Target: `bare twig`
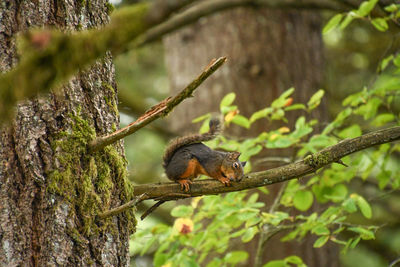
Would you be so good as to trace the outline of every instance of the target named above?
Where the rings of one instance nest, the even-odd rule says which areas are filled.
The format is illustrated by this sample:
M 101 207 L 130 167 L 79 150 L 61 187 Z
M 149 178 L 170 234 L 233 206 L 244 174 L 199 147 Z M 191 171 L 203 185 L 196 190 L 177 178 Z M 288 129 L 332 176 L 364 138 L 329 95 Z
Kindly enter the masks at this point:
M 161 200 L 157 202 L 152 206 L 144 212 L 140 218 L 142 219 L 140 220 L 143 220 L 151 213 L 157 208 L 162 205 L 162 204 L 166 202 L 165 200 Z
M 185 99 L 192 96 L 193 91 L 199 86 L 226 61 L 226 57 L 221 57 L 215 61 L 215 59 L 208 65 L 204 71 L 176 96 L 172 98 L 171 97 L 166 99 L 154 106 L 148 111 L 140 117 L 135 121 L 127 126 L 114 132 L 109 135 L 97 138 L 90 143 L 89 144 L 89 151 L 96 151 L 108 145 L 113 143 L 122 138 L 135 132 L 148 124 L 156 119 L 166 116 L 169 113 L 179 104 Z
M 141 219 L 142 221 L 145 218 L 157 208 L 161 205 L 167 201 L 181 199 L 190 197 L 190 195 L 188 194 L 176 193 L 178 194 L 171 194 L 163 196 L 154 200 L 158 200 L 158 202 L 157 202 L 142 214 Z
M 294 163 L 264 171 L 249 174 L 240 182 L 233 182 L 231 187 L 226 187 L 218 181 L 210 179 L 194 181 L 188 194 L 192 197 L 204 195 L 213 195 L 228 192 L 239 191 L 281 182 L 301 177 L 314 172 L 326 165 L 337 162 L 341 158 L 353 153 L 376 145 L 400 140 L 400 126 L 395 127 L 372 132 L 352 139 L 346 139 L 335 145 L 326 148 L 315 154 L 308 156 L 304 159 Z M 134 194 L 139 195 L 146 192 L 149 199 L 156 199 L 166 194 L 177 193 L 181 192 L 180 186 L 176 183 L 160 183 L 156 184 L 148 184 L 135 186 L 135 190 Z
M 390 263 L 389 267 L 393 267 L 397 265 L 396 264 L 400 263 L 400 257 L 396 259 Z
M 147 197 L 146 193 L 139 195 L 132 200 L 118 207 L 107 211 L 103 213 L 98 214 L 98 218 L 101 219 L 103 219 L 109 217 L 114 216 L 136 206 L 138 204 L 144 200 L 148 198 Z
M 261 226 L 257 247 L 255 259 L 255 267 L 263 266 L 262 265 L 262 257 L 265 245 L 268 240 L 281 231 L 276 228 L 271 228 L 271 225 L 267 224 L 265 224 Z M 280 187 L 277 195 L 274 199 L 274 201 L 270 208 L 268 212 L 272 213 L 276 210 L 279 205 L 279 203 L 284 192 L 287 186 L 287 182 Z

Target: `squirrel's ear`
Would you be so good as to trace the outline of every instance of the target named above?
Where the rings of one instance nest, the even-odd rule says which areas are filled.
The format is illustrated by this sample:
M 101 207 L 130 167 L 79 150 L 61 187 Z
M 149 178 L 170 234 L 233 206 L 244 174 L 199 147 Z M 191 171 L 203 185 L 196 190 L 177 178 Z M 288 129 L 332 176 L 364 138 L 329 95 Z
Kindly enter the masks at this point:
M 246 160 L 245 162 L 241 162 L 242 167 L 245 167 L 247 162 Z
M 229 154 L 229 158 L 234 159 L 232 160 L 237 160 L 241 154 L 242 153 L 236 152 L 232 152 Z

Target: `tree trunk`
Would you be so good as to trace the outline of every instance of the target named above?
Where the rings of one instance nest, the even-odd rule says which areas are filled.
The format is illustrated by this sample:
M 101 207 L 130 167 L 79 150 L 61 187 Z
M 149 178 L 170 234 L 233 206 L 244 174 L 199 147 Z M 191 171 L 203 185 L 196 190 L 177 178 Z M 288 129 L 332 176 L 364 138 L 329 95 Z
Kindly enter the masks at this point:
M 129 234 L 134 228 L 135 221 L 131 210 L 117 217 L 101 221 L 94 219 L 97 213 L 130 200 L 132 191 L 126 181 L 126 164 L 122 143 L 115 144 L 97 153 L 87 154 L 86 143 L 97 135 L 103 135 L 112 131 L 119 125 L 113 63 L 110 54 L 106 56 L 87 70 L 82 71 L 56 92 L 20 103 L 16 109 L 14 122 L 8 126 L 3 126 L 0 132 L 0 266 L 82 266 L 86 265 L 127 266 L 129 262 L 128 247 Z M 52 26 L 68 32 L 76 30 L 100 26 L 108 22 L 109 5 L 106 0 L 74 1 L 31 1 L 5 0 L 0 5 L 0 71 L 5 72 L 17 64 L 16 35 L 33 27 Z M 32 35 L 31 39 L 32 43 L 38 40 L 39 36 Z
M 194 118 L 208 112 L 218 111 L 220 101 L 225 94 L 232 91 L 236 93 L 236 102 L 242 115 L 249 116 L 254 112 L 270 105 L 273 100 L 290 87 L 295 86 L 294 102 L 307 102 L 312 94 L 321 86 L 323 63 L 320 16 L 307 12 L 283 11 L 263 9 L 239 8 L 201 19 L 194 26 L 187 27 L 164 38 L 166 50 L 166 60 L 172 88 L 176 91 L 182 88 L 195 77 L 196 73 L 213 58 L 227 56 L 228 62 L 197 90 L 194 98 L 186 101 L 175 110 L 172 116 L 171 127 L 179 133 L 191 128 L 190 121 Z M 309 238 L 300 244 L 280 243 L 279 238 L 274 238 L 266 244 L 263 255 L 263 262 L 274 259 L 281 259 L 290 255 L 300 255 L 309 266 L 338 266 L 337 247 L 325 247 L 317 250 L 312 247 L 313 241 Z M 280 127 L 276 124 L 268 124 L 266 120 L 260 120 L 247 132 L 238 127 L 230 132 L 237 136 L 252 135 Z M 263 151 L 263 156 L 280 155 L 292 156 L 293 150 L 275 151 Z M 327 118 L 327 112 L 323 106 L 311 115 L 323 122 Z M 287 117 L 291 126 L 299 116 L 299 112 L 288 112 Z M 250 266 L 254 266 L 255 240 L 249 249 L 252 253 Z M 271 196 L 266 203 L 272 203 Z M 269 165 L 261 168 L 273 167 Z M 272 191 L 277 191 L 276 186 Z

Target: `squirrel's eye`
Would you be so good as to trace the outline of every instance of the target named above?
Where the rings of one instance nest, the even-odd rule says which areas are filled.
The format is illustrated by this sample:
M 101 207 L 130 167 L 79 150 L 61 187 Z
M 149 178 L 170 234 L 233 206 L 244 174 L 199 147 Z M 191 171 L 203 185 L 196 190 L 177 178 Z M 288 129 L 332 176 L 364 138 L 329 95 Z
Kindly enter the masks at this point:
M 234 164 L 233 162 L 233 167 L 237 169 L 238 167 L 239 169 L 239 165 L 236 161 Z

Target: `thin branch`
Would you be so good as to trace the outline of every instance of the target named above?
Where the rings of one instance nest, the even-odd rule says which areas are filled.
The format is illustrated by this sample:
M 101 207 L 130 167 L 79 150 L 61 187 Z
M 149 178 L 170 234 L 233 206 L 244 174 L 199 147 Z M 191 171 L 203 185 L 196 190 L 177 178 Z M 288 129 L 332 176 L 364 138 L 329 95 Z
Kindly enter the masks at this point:
M 395 127 L 372 132 L 352 139 L 346 139 L 335 145 L 326 148 L 297 162 L 276 168 L 248 174 L 241 182 L 233 182 L 231 187 L 226 187 L 218 181 L 211 179 L 194 181 L 188 194 L 192 197 L 204 195 L 212 195 L 229 192 L 238 191 L 274 184 L 301 177 L 314 172 L 323 167 L 329 164 L 337 162 L 341 158 L 358 151 L 377 145 L 400 140 L 400 126 Z M 168 183 L 148 184 L 135 186 L 134 194 L 139 195 L 147 193 L 149 199 L 155 199 L 167 194 L 177 193 L 181 192 L 180 186 L 176 183 Z
M 157 202 L 144 212 L 140 218 L 142 219 L 140 220 L 143 220 L 151 213 L 160 206 L 167 201 L 164 200 L 161 200 Z
M 103 213 L 101 213 L 97 215 L 98 219 L 104 219 L 108 217 L 114 216 L 127 210 L 134 207 L 144 200 L 147 199 L 147 195 L 145 193 L 138 196 L 136 197 L 130 201 L 118 207 L 107 211 Z
M 138 185 L 134 187 L 134 194 L 143 200 L 152 199 L 159 201 L 144 213 L 145 217 L 166 201 L 174 200 L 204 195 L 212 195 L 229 192 L 238 191 L 274 184 L 301 177 L 314 172 L 323 167 L 329 164 L 338 162 L 343 157 L 361 150 L 377 145 L 400 140 L 400 126 L 376 131 L 351 139 L 347 139 L 343 140 L 337 144 L 326 148 L 314 154 L 308 156 L 303 160 L 283 166 L 264 171 L 249 174 L 240 182 L 233 182 L 231 187 L 225 187 L 220 182 L 213 180 L 202 180 L 193 182 L 190 192 L 182 193 L 180 186 L 176 183 L 165 183 Z M 129 203 L 136 200 L 134 200 L 97 216 L 103 218 L 115 215 L 135 205 Z M 263 238 L 265 241 L 278 232 L 272 232 Z M 276 208 L 278 201 L 271 206 L 270 212 Z M 281 189 L 280 194 L 282 194 L 284 189 Z
M 173 98 L 169 97 L 156 105 L 135 121 L 127 126 L 114 132 L 109 135 L 97 138 L 90 143 L 89 144 L 89 151 L 96 151 L 108 145 L 113 143 L 122 138 L 135 132 L 148 124 L 156 119 L 166 116 L 169 113 L 179 104 L 185 99 L 192 96 L 195 89 L 199 86 L 226 61 L 226 57 L 221 57 L 216 60 L 212 60 L 208 66 L 203 70 L 203 72 L 188 85 L 178 94 Z
M 157 202 L 143 213 L 141 217 L 141 220 L 143 220 L 151 213 L 164 203 L 167 201 L 176 200 L 185 198 L 189 198 L 190 196 L 189 194 L 185 194 L 180 193 L 176 194 L 171 194 L 163 196 L 154 200 L 158 200 L 158 202 Z
M 150 29 L 144 34 L 136 39 L 130 46 L 130 49 L 139 47 L 156 40 L 168 33 L 195 22 L 202 17 L 204 17 L 221 11 L 243 6 L 264 7 L 278 9 L 312 9 L 331 10 L 339 12 L 348 10 L 345 6 L 338 3 L 334 3 L 329 0 L 306 0 L 302 1 L 294 0 L 211 0 L 198 3 L 181 13 L 174 16 L 170 19 Z
M 400 263 L 400 257 L 396 259 L 390 263 L 389 267 L 393 267 L 396 266 L 397 263 Z
M 274 235 L 278 233 L 277 229 L 271 229 L 271 225 L 267 224 L 265 224 L 261 226 L 261 230 L 259 236 L 256 252 L 255 261 L 255 267 L 263 266 L 262 265 L 262 259 L 265 243 Z M 270 208 L 268 212 L 272 213 L 276 210 L 279 205 L 279 203 L 284 192 L 287 186 L 287 182 L 280 187 L 277 195 L 274 199 L 274 201 Z

